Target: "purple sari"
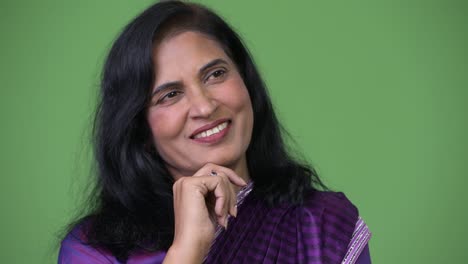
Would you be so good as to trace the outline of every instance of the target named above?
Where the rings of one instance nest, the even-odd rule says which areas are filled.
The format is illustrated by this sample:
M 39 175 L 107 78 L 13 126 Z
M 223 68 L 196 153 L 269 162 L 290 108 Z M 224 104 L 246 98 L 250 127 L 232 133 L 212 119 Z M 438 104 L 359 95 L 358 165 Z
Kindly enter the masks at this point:
M 252 195 L 248 196 L 252 186 L 239 193 L 238 200 L 238 218 L 230 218 L 227 230 L 218 229 L 215 239 L 204 263 L 287 263 L 320 264 L 324 263 L 365 264 L 371 264 L 367 243 L 370 238 L 370 233 L 367 227 L 359 217 L 357 209 L 342 193 L 324 192 L 312 192 L 308 195 L 303 205 L 295 206 L 286 204 L 275 207 L 268 207 L 262 201 L 255 199 Z M 105 251 L 92 248 L 81 242 L 85 240 L 80 229 L 76 228 L 63 240 L 58 263 L 120 263 L 112 255 Z M 147 253 L 141 252 L 132 255 L 128 260 L 127 264 L 147 264 L 162 263 L 166 252 L 157 252 Z
M 206 259 L 206 263 L 308 263 L 341 263 L 346 255 L 355 230 L 356 224 L 359 219 L 357 210 L 342 193 L 322 192 L 314 192 L 309 194 L 303 205 L 297 206 L 286 204 L 273 208 L 267 207 L 264 203 L 249 195 L 239 209 L 238 218 L 231 218 L 227 230 L 217 236 Z

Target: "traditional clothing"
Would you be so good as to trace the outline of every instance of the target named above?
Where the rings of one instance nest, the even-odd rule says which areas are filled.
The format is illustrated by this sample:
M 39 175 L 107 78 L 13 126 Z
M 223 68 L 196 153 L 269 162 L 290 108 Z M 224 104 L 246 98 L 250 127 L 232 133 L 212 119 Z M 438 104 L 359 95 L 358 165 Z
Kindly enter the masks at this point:
M 370 258 L 367 244 L 371 235 L 363 220 L 359 217 L 357 208 L 341 193 L 312 191 L 306 195 L 304 203 L 300 205 L 290 205 L 286 203 L 275 207 L 269 207 L 262 201 L 249 194 L 252 189 L 251 183 L 238 194 L 238 214 L 236 218 L 230 217 L 227 230 L 218 227 L 212 246 L 203 263 L 292 263 L 315 264 L 327 263 L 360 264 L 370 264 Z M 81 229 L 77 226 L 63 241 L 59 256 L 59 264 L 66 263 L 110 263 L 115 264 L 120 263 L 110 254 L 103 250 L 95 249 L 82 242 L 86 240 Z M 166 252 L 140 253 L 131 254 L 127 264 L 149 264 L 162 263 Z

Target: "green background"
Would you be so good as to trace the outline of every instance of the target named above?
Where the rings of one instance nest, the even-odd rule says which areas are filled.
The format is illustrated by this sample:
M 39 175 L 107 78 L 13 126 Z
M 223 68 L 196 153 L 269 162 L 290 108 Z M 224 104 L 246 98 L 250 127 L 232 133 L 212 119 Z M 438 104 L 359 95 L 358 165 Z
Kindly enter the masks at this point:
M 269 87 L 279 115 L 300 149 L 318 170 L 325 181 L 332 189 L 343 191 L 359 208 L 361 214 L 372 230 L 371 253 L 374 263 L 465 263 L 468 258 L 467 170 L 468 166 L 468 7 L 464 1 L 216 1 L 202 1 L 219 12 L 241 33 L 250 48 Z M 51 0 L 25 1 L 2 0 L 0 4 L 0 95 L 1 135 L 0 168 L 1 182 L 0 259 L 2 263 L 55 263 L 61 229 L 76 215 L 90 170 L 88 135 L 102 63 L 113 39 L 128 21 L 152 1 L 119 0 L 55 1 Z

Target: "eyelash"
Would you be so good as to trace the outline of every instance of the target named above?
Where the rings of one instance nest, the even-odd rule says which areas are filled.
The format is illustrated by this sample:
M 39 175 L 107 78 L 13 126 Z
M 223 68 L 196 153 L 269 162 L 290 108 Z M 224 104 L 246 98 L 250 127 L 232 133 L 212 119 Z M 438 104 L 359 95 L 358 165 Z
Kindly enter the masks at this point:
M 211 79 L 212 77 L 216 79 L 218 79 L 222 77 L 226 74 L 227 71 L 224 69 L 218 69 L 214 71 L 208 75 L 205 81 L 207 81 Z M 219 76 L 216 76 L 217 75 Z
M 227 72 L 227 70 L 225 69 L 217 69 L 212 72 L 206 77 L 205 82 L 206 82 L 213 78 L 215 79 L 219 79 L 223 77 Z M 156 103 L 157 104 L 163 103 L 165 101 L 171 99 L 176 96 L 182 93 L 182 91 L 174 90 L 171 91 L 163 95 Z
M 161 103 L 166 100 L 169 99 L 170 99 L 182 93 L 181 91 L 173 90 L 167 93 L 159 99 L 156 103 L 157 104 Z

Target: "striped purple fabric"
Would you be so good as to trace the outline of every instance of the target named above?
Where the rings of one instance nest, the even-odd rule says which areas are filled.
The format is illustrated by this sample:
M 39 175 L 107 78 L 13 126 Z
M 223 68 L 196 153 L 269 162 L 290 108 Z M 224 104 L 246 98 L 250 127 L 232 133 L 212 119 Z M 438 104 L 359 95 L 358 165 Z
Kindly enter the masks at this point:
M 341 264 L 353 264 L 357 261 L 364 249 L 367 245 L 371 237 L 371 233 L 368 227 L 365 223 L 360 216 L 356 224 L 355 229 L 353 233 L 352 238 L 348 246 L 348 250 Z
M 358 212 L 354 205 L 341 193 L 327 192 L 313 192 L 308 195 L 304 204 L 300 206 L 286 205 L 275 207 L 268 207 L 261 201 L 250 195 L 245 198 L 244 203 L 238 207 L 238 217 L 230 219 L 228 229 L 220 232 L 213 244 L 204 263 L 305 263 L 310 264 L 341 263 L 346 253 L 353 234 L 358 217 Z
M 371 264 L 367 243 L 370 237 L 370 232 L 364 222 L 358 217 L 357 210 L 342 193 L 324 192 L 309 193 L 304 204 L 300 206 L 285 205 L 277 207 L 268 207 L 249 193 L 254 185 L 250 184 L 238 193 L 238 218 L 230 218 L 227 230 L 218 229 L 215 239 L 204 263 L 293 263 L 322 264 L 326 263 Z M 88 246 L 82 241 L 86 241 L 81 225 L 78 225 L 62 242 L 58 263 L 63 264 L 71 263 L 76 264 L 104 263 L 121 264 L 109 252 Z M 166 252 L 135 252 L 128 260 L 127 264 L 153 264 L 162 263 Z

